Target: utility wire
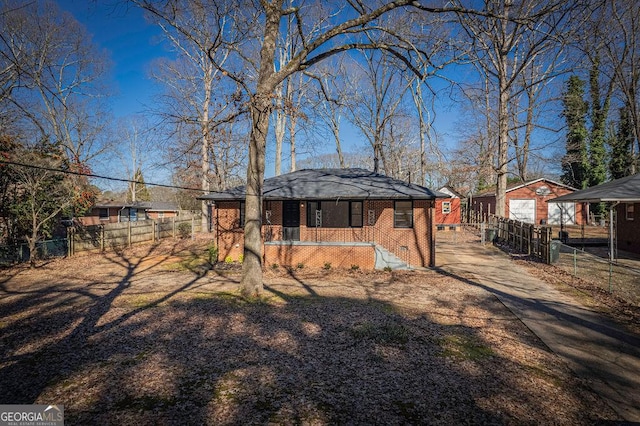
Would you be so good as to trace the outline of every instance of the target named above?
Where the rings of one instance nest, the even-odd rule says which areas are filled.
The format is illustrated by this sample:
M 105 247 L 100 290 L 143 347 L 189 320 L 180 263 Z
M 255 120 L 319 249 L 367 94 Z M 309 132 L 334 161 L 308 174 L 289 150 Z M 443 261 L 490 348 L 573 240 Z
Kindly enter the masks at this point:
M 6 164 L 16 166 L 61 173 L 108 180 L 121 182 L 141 184 L 149 186 L 165 187 L 166 188 L 179 189 L 202 192 L 202 189 L 172 185 L 153 183 L 113 177 L 104 176 L 91 173 L 85 173 L 59 169 L 42 166 L 32 165 L 10 161 L 0 158 L 0 164 Z

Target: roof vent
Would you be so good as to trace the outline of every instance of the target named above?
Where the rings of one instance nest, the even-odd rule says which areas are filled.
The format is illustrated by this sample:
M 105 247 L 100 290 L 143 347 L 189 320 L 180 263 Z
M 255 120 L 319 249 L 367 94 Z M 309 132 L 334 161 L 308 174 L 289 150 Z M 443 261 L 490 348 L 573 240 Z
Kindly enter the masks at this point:
M 538 188 L 537 188 L 535 192 L 536 192 L 536 195 L 542 196 L 546 196 L 551 194 L 551 191 L 549 187 L 547 186 L 542 186 Z

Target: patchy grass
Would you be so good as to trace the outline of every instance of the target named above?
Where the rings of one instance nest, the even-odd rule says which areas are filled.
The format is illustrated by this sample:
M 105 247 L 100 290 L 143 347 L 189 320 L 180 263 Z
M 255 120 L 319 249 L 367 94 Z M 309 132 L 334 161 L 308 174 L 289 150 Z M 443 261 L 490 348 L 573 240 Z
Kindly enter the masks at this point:
M 459 360 L 463 360 L 478 361 L 495 355 L 494 351 L 488 346 L 477 339 L 472 337 L 458 334 L 452 334 L 439 339 L 439 343 L 442 348 L 442 356 L 449 357 Z
M 359 272 L 355 274 L 307 267 L 290 276 L 283 270 L 265 275 L 266 292 L 260 297 L 246 298 L 239 293 L 238 280 L 213 270 L 193 274 L 189 247 L 182 240 L 166 254 L 157 247 L 56 262 L 41 268 L 16 273 L 5 281 L 0 293 L 2 344 L 0 348 L 0 400 L 21 403 L 62 403 L 69 424 L 412 424 L 597 424 L 620 420 L 613 411 L 578 378 L 501 304 L 478 288 L 435 272 Z M 160 255 L 185 261 L 188 267 L 168 273 L 164 264 L 153 261 Z

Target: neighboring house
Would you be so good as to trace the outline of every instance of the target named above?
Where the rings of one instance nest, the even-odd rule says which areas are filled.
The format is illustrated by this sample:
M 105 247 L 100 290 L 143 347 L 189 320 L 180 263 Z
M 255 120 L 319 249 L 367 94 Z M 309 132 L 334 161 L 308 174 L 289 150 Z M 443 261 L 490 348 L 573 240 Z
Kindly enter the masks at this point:
M 316 169 L 298 171 L 268 179 L 264 181 L 262 230 L 264 241 L 263 260 L 265 266 L 278 265 L 293 267 L 330 265 L 334 267 L 372 269 L 435 266 L 434 214 L 436 199 L 447 195 L 362 169 Z M 211 202 L 212 231 L 214 232 L 220 260 L 239 260 L 243 252 L 244 230 L 245 187 L 239 187 L 226 191 L 198 197 Z
M 448 229 L 453 225 L 457 225 L 461 223 L 461 195 L 454 190 L 449 186 L 444 186 L 437 191 L 448 196 L 447 198 L 440 198 L 436 200 L 435 217 L 435 222 L 438 230 L 444 230 Z
M 610 225 L 616 225 L 609 228 L 611 241 L 610 248 L 616 247 L 621 250 L 637 253 L 640 253 L 640 173 L 572 193 L 550 200 L 549 204 L 573 202 L 578 203 L 607 203 L 610 217 L 614 217 L 614 221 L 610 221 Z M 616 259 L 615 253 L 611 252 L 611 258 Z
M 134 203 L 111 201 L 97 202 L 85 216 L 77 218 L 83 225 L 94 225 L 104 223 L 129 222 L 151 219 L 160 219 L 178 216 L 179 210 L 175 204 L 166 202 L 132 202 Z
M 547 203 L 548 200 L 575 192 L 575 188 L 544 178 L 540 178 L 529 182 L 508 185 L 506 192 L 506 217 L 523 222 L 534 224 L 565 225 L 579 225 L 586 222 L 581 204 L 569 201 L 562 203 Z M 495 188 L 472 196 L 470 202 L 470 208 L 479 220 L 484 220 L 491 214 L 495 214 L 496 208 L 496 195 Z

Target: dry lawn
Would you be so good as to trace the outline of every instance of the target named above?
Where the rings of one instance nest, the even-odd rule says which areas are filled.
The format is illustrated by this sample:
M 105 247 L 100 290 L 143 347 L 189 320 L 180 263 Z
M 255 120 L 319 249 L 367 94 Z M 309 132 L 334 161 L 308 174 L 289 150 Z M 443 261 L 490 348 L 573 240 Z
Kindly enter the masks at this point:
M 156 246 L 146 245 L 116 253 L 99 254 L 54 261 L 33 270 L 17 268 L 2 271 L 0 282 L 0 403 L 63 403 L 67 424 L 536 424 L 588 424 L 619 420 L 613 411 L 580 380 L 492 295 L 434 271 L 397 273 L 324 270 L 265 271 L 266 292 L 262 299 L 244 299 L 237 293 L 238 269 L 207 270 L 205 243 L 165 241 Z

